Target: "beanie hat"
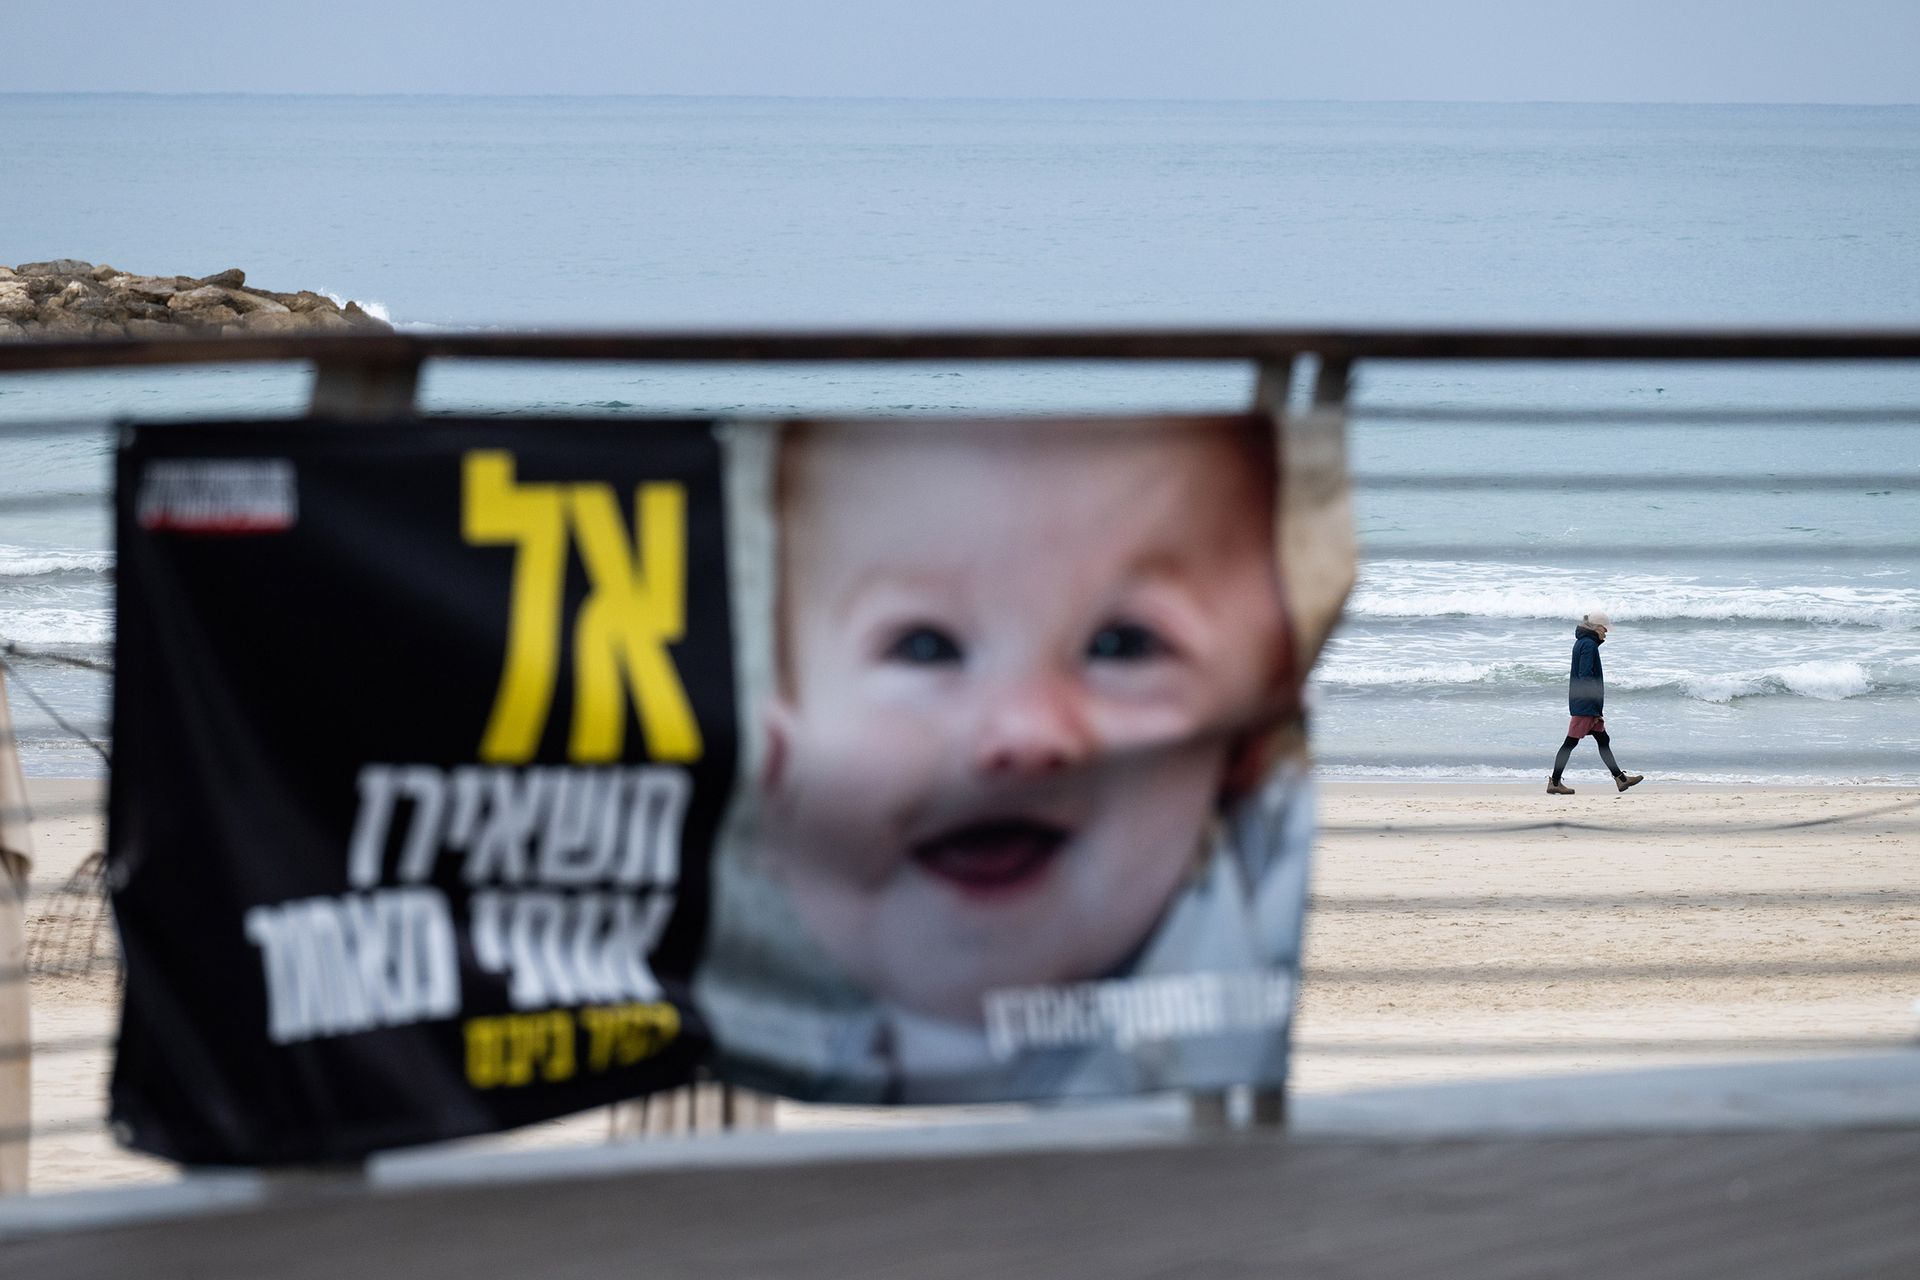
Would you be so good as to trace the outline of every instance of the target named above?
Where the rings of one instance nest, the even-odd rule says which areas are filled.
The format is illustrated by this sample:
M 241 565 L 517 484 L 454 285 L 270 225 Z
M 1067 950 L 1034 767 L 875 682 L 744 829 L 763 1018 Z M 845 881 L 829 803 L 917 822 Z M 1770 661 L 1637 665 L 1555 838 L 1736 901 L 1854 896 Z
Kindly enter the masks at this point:
M 1610 628 L 1611 624 L 1608 615 L 1604 612 L 1597 609 L 1584 615 L 1581 621 L 1584 625 L 1605 628 Z

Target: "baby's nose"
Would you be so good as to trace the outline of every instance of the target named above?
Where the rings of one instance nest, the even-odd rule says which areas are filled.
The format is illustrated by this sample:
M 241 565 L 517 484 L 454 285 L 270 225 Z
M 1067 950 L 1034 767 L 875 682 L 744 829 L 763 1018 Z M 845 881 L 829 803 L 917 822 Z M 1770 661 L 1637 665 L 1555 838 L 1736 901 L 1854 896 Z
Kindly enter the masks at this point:
M 1033 776 L 1056 772 L 1088 759 L 1094 745 L 1081 700 L 1061 683 L 1035 683 L 1008 690 L 987 709 L 975 755 L 975 767 L 983 773 L 1010 776 Z

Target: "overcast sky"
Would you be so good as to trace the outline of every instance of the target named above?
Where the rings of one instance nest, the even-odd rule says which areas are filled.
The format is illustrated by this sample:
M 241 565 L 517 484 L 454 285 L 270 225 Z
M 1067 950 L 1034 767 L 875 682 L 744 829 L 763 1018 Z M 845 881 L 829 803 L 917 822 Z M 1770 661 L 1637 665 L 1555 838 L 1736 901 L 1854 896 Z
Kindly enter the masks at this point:
M 0 91 L 703 94 L 829 96 L 1223 98 L 1379 100 L 1920 103 L 1920 0 L 1136 0 L 0 0 Z

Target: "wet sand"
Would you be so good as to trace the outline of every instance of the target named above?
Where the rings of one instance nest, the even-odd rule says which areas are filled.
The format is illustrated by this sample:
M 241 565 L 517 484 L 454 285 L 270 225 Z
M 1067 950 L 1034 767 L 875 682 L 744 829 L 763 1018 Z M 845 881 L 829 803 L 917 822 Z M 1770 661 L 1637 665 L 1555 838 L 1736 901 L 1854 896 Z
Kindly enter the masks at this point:
M 1626 794 L 1575 777 L 1576 797 L 1546 797 L 1537 785 L 1336 783 L 1326 786 L 1296 1052 L 1295 1087 L 1316 1092 L 1467 1078 L 1837 1053 L 1913 1041 L 1920 984 L 1920 790 L 1887 788 L 1662 788 L 1656 778 Z M 120 1151 L 100 1128 L 119 978 L 106 964 L 89 973 L 37 974 L 33 980 L 35 1123 L 70 1127 L 35 1140 L 31 1186 L 39 1192 L 172 1177 L 171 1166 Z M 101 783 L 89 780 L 29 779 L 38 813 L 30 937 L 69 928 L 77 900 L 58 891 L 88 854 L 102 848 Z M 606 1141 L 609 1117 L 598 1111 L 494 1141 L 518 1147 Z M 780 1104 L 781 1127 L 895 1123 L 921 1116 Z

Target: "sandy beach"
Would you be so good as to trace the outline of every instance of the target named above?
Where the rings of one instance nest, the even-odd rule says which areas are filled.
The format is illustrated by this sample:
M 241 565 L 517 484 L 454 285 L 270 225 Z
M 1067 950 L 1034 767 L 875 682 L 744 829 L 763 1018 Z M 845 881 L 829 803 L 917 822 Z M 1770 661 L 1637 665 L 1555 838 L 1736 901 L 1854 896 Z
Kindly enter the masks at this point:
M 1920 892 L 1912 877 L 1920 840 L 1920 790 L 1891 788 L 1662 788 L 1657 778 L 1623 796 L 1589 777 L 1570 777 L 1580 794 L 1550 799 L 1535 785 L 1334 783 L 1325 787 L 1294 1078 L 1298 1090 L 1320 1092 L 1431 1081 L 1644 1065 L 1825 1055 L 1913 1041 L 1920 984 Z M 32 1189 L 42 1192 L 173 1177 L 171 1166 L 120 1151 L 100 1127 L 119 979 L 111 966 L 33 977 L 35 1124 L 51 1130 L 32 1147 Z M 104 840 L 98 780 L 29 779 L 37 814 L 29 935 L 73 955 L 77 898 L 60 890 Z M 507 1140 L 515 1146 L 606 1140 L 605 1112 L 545 1125 Z M 782 1104 L 776 1113 L 783 1128 L 876 1122 L 874 1115 Z

